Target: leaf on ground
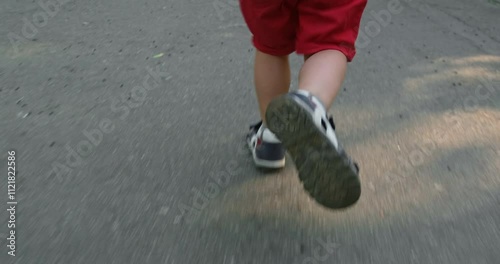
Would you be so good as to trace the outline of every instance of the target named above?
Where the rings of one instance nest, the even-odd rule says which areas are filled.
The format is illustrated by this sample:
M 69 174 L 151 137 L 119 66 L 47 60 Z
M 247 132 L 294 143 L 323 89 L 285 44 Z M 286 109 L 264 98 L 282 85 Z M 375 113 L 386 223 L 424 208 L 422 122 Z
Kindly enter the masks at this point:
M 153 58 L 159 58 L 165 55 L 163 54 L 165 53 L 160 53 L 155 55 L 154 54 Z

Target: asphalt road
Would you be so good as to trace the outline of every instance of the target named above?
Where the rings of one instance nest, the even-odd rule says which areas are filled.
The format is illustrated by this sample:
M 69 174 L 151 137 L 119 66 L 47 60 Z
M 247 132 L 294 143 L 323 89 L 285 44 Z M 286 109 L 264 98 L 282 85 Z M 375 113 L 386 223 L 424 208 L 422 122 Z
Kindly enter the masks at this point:
M 236 1 L 71 0 L 47 6 L 45 1 L 20 0 L 0 2 L 0 160 L 0 230 L 1 244 L 0 263 L 223 263 L 298 263 L 500 263 L 500 14 L 500 4 L 495 0 L 464 1 L 394 1 L 370 0 L 363 19 L 357 58 L 350 65 L 343 91 L 331 111 L 336 119 L 340 140 L 361 165 L 363 194 L 357 206 L 343 211 L 329 211 L 315 204 L 302 190 L 292 163 L 279 172 L 265 172 L 255 169 L 243 141 L 248 125 L 258 118 L 252 83 L 252 58 L 253 50 Z M 15 230 L 8 227 L 11 215 L 8 192 L 8 150 L 16 151 Z M 15 252 L 7 247 L 11 231 L 15 231 Z M 292 56 L 294 72 L 299 69 L 301 58 Z

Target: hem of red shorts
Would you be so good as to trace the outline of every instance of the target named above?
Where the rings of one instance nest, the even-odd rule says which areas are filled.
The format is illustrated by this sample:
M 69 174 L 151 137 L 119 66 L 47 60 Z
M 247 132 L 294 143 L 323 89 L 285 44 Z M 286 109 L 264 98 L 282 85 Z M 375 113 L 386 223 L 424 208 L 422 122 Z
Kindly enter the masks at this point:
M 290 54 L 294 52 L 295 50 L 294 46 L 287 49 L 281 49 L 271 48 L 267 46 L 261 44 L 256 41 L 255 38 L 252 41 L 255 48 L 260 51 L 267 54 L 275 56 L 285 56 Z
M 320 45 L 322 46 L 318 46 L 305 49 L 297 49 L 297 54 L 313 54 L 321 51 L 328 50 L 337 50 L 343 53 L 346 57 L 348 62 L 352 61 L 356 54 L 356 50 L 354 49 L 338 45 Z

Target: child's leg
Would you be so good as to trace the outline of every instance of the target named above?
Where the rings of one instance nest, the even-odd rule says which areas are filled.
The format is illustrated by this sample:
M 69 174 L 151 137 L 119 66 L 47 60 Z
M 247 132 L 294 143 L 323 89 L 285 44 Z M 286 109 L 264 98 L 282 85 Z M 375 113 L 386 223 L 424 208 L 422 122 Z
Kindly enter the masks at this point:
M 305 56 L 305 61 L 299 75 L 299 89 L 308 91 L 319 99 L 324 105 L 325 109 L 329 109 L 340 89 L 345 75 L 347 64 L 347 60 L 344 54 L 337 50 L 324 50 L 314 54 Z
M 299 91 L 278 98 L 272 101 L 267 108 L 267 126 L 279 138 L 293 160 L 305 190 L 319 203 L 329 208 L 343 208 L 356 204 L 361 194 L 361 183 L 358 175 L 359 167 L 347 154 L 342 148 L 335 133 L 335 126 L 332 118 L 328 115 L 328 110 L 340 89 L 346 70 L 347 61 L 351 61 L 355 53 L 355 39 L 360 18 L 366 2 L 365 0 L 334 1 L 326 0 L 309 0 L 307 1 L 298 1 L 298 12 L 299 20 L 297 34 L 296 49 L 298 54 L 306 54 L 306 60 L 301 70 L 299 80 Z
M 255 57 L 254 76 L 255 88 L 259 105 L 260 113 L 262 120 L 265 121 L 265 112 L 270 101 L 279 96 L 288 92 L 290 84 L 290 69 L 288 56 L 275 56 L 267 54 L 257 50 Z
M 278 96 L 288 92 L 290 84 L 290 71 L 288 55 L 295 51 L 296 31 L 298 19 L 295 6 L 284 0 L 267 0 L 263 1 L 249 0 L 240 0 L 240 5 L 243 16 L 253 36 L 252 41 L 257 51 L 255 57 L 254 80 L 261 118 L 264 122 L 266 109 L 271 100 Z
M 255 57 L 254 80 L 256 93 L 259 105 L 259 111 L 263 122 L 265 122 L 265 113 L 271 101 L 277 97 L 288 92 L 290 84 L 290 71 L 288 55 L 295 51 L 296 31 L 298 19 L 294 5 L 283 0 L 240 0 L 240 5 L 243 16 L 253 36 L 252 41 L 257 51 Z M 280 168 L 285 166 L 285 150 L 278 138 L 261 122 L 250 126 L 250 130 L 247 136 L 247 142 L 252 153 L 255 164 L 260 167 L 269 168 Z

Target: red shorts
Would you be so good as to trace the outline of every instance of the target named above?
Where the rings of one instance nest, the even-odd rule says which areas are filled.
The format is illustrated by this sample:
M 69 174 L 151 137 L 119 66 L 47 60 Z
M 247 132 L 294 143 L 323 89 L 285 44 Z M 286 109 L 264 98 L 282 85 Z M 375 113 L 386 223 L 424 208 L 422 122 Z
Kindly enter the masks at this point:
M 350 62 L 355 54 L 355 43 L 362 14 L 366 5 L 367 0 L 240 0 L 240 7 L 246 22 L 253 35 L 253 43 L 256 49 L 265 53 L 278 56 L 287 55 L 295 51 L 299 54 L 313 54 L 322 50 L 332 49 L 342 51 Z

